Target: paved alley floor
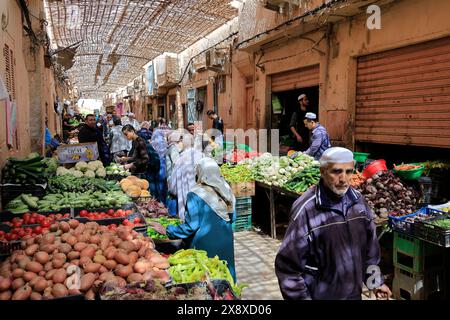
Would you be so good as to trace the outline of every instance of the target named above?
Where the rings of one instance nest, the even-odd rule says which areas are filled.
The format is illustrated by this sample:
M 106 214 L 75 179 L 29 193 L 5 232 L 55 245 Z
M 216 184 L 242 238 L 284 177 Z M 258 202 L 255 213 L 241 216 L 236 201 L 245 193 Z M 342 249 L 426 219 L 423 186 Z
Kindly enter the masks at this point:
M 282 299 L 274 269 L 274 265 L 275 257 L 282 241 L 273 239 L 267 235 L 253 231 L 234 232 L 235 260 L 238 283 L 246 283 L 249 287 L 243 289 L 241 299 L 246 300 L 280 300 Z M 367 288 L 363 288 L 362 300 L 377 300 L 374 294 L 370 293 Z
M 248 284 L 248 288 L 243 289 L 241 298 L 244 300 L 278 300 L 282 299 L 274 269 L 274 263 L 277 252 L 281 242 L 263 234 L 252 231 L 234 232 L 235 258 L 236 270 L 238 282 Z

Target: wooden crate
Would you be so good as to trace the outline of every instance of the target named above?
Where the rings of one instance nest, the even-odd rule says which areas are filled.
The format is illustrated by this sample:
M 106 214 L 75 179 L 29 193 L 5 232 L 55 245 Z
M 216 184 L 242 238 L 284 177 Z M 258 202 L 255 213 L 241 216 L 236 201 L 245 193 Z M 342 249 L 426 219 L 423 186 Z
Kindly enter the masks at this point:
M 247 197 L 254 196 L 255 194 L 255 182 L 243 182 L 239 183 L 232 183 L 231 186 L 233 192 L 236 198 L 237 197 Z

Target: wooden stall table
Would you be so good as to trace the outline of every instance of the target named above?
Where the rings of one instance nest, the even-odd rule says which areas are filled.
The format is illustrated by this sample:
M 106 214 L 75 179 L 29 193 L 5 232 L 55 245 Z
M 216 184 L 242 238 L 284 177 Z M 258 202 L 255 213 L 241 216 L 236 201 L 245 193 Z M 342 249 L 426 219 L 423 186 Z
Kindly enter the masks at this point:
M 263 189 L 269 203 L 270 228 L 270 236 L 276 240 L 277 234 L 277 226 L 284 226 L 284 224 L 277 224 L 276 219 L 277 212 L 276 208 L 278 201 L 281 196 L 286 196 L 290 198 L 294 201 L 301 195 L 276 186 L 270 185 L 256 181 L 256 187 Z

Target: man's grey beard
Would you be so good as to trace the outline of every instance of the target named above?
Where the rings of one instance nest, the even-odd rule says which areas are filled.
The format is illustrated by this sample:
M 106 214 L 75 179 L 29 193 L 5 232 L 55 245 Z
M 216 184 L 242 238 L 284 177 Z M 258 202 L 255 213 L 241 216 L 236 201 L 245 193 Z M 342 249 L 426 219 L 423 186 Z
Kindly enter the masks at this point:
M 348 187 L 343 191 L 338 190 L 338 189 L 333 186 L 330 188 L 333 193 L 337 196 L 339 197 L 343 197 L 347 192 L 349 188 L 350 187 Z

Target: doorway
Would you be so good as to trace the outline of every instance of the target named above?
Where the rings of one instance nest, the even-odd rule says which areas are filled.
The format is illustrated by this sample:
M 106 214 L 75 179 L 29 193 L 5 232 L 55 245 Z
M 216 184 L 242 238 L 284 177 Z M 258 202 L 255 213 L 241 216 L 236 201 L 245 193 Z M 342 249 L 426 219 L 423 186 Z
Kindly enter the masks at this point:
M 319 101 L 319 85 L 310 87 L 273 93 L 272 96 L 271 124 L 271 129 L 279 129 L 280 143 L 280 153 L 285 154 L 291 149 L 296 150 L 300 148 L 301 152 L 305 150 L 309 147 L 310 138 L 310 134 L 308 129 L 301 125 L 303 120 L 304 119 L 298 119 L 300 122 L 297 127 L 300 132 L 298 133 L 302 136 L 304 143 L 299 146 L 297 144 L 290 129 L 290 123 L 294 111 L 299 110 L 298 96 L 305 93 L 309 101 L 307 112 L 312 112 L 318 115 L 319 111 L 318 105 Z

